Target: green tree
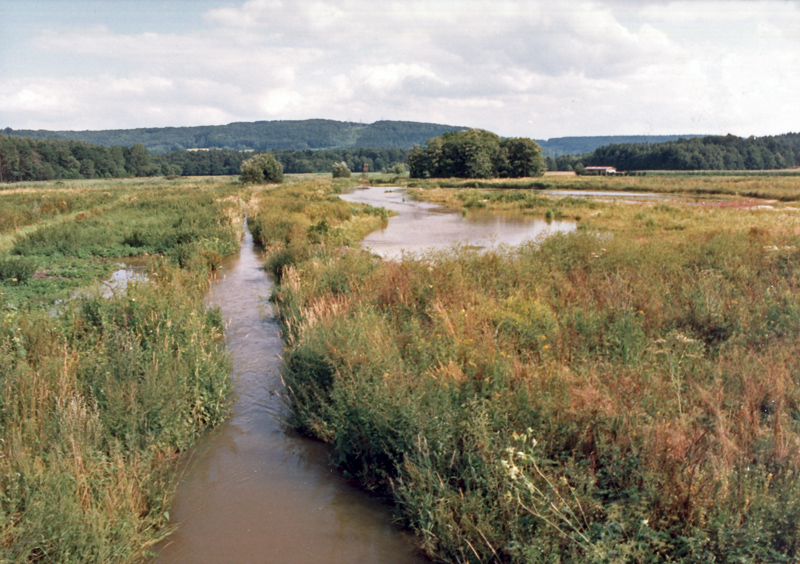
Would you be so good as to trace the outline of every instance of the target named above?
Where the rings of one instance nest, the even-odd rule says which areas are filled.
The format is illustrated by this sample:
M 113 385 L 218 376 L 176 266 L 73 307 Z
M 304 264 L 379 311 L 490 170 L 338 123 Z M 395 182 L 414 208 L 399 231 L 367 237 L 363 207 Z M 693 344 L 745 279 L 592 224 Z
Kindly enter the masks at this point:
M 507 176 L 517 177 L 542 175 L 545 169 L 541 149 L 535 141 L 523 138 L 503 139 L 493 133 L 478 129 L 446 132 L 441 136 L 428 140 L 425 147 L 415 147 L 409 154 L 407 160 L 411 176 L 416 178 L 437 177 L 488 178 Z
M 541 176 L 546 169 L 545 162 L 543 158 L 541 149 L 537 143 L 531 139 L 525 138 L 508 138 L 501 141 L 501 146 L 505 151 L 508 164 L 507 175 L 514 178 L 525 177 Z
M 243 162 L 241 166 L 240 180 L 244 183 L 281 183 L 283 180 L 283 167 L 275 158 L 271 153 L 264 153 L 255 156 Z

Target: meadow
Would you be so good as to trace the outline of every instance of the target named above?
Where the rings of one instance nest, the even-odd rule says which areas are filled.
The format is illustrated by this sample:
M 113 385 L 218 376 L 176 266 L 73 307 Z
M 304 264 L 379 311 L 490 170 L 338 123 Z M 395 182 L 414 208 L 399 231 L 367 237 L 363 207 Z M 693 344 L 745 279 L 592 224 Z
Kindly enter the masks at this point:
M 220 312 L 204 307 L 203 298 L 210 275 L 223 258 L 239 249 L 247 193 L 230 181 L 137 179 L 116 181 L 70 181 L 0 187 L 2 249 L 0 253 L 0 562 L 130 562 L 142 560 L 156 541 L 168 533 L 169 506 L 178 459 L 206 429 L 221 422 L 227 414 L 231 387 Z M 129 256 L 147 257 L 147 280 L 106 299 L 96 287 Z
M 342 187 L 320 178 L 261 193 L 251 229 L 270 252 L 269 265 L 281 281 L 273 297 L 280 309 L 286 344 L 286 391 L 294 427 L 333 445 L 333 463 L 366 486 L 393 495 L 403 522 L 416 531 L 421 548 L 434 559 L 451 562 L 637 562 L 795 562 L 800 552 L 800 229 L 798 180 L 785 177 L 672 177 L 550 178 L 508 182 L 412 181 L 413 195 L 468 213 L 473 206 L 577 220 L 578 230 L 511 249 L 481 253 L 463 248 L 390 263 L 353 248 L 361 232 L 385 218 L 377 211 L 335 200 Z M 543 182 L 554 188 L 632 190 L 715 196 L 707 202 L 677 199 L 647 203 L 613 203 L 577 197 L 551 198 L 525 189 Z

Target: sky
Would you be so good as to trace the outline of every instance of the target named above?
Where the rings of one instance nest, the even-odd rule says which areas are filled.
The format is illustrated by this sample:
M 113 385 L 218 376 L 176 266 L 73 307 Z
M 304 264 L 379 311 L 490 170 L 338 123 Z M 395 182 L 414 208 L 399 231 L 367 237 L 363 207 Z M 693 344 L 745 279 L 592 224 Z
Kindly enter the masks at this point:
M 770 135 L 800 131 L 800 0 L 746 1 L 578 0 L 227 0 L 0 0 L 0 128 L 74 130 L 226 124 L 235 121 L 325 119 L 371 123 L 378 120 L 405 120 L 484 128 L 504 136 L 547 138 L 580 135 L 643 135 L 698 134 Z

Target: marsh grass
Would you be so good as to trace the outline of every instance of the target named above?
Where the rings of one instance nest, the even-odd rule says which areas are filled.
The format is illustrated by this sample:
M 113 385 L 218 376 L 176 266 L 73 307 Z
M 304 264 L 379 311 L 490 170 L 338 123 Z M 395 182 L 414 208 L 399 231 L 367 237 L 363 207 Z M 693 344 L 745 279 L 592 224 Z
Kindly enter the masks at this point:
M 0 318 L 0 562 L 128 562 L 140 560 L 157 540 L 165 535 L 177 456 L 191 446 L 205 429 L 222 421 L 229 407 L 230 365 L 224 348 L 220 312 L 206 309 L 202 301 L 209 273 L 225 255 L 236 250 L 242 227 L 243 200 L 238 186 L 202 183 L 159 188 L 142 181 L 138 183 L 92 183 L 92 190 L 113 192 L 116 198 L 85 207 L 85 216 L 54 223 L 41 222 L 36 229 L 19 236 L 11 253 L 0 257 L 4 272 L 21 261 L 47 271 L 37 280 L 18 276 L 0 282 L 3 305 Z M 147 283 L 132 286 L 112 299 L 85 294 L 52 307 L 52 301 L 108 271 L 109 265 L 98 257 L 129 255 L 131 247 L 151 255 Z
M 369 486 L 391 492 L 426 552 L 437 559 L 459 562 L 794 562 L 800 553 L 799 417 L 800 325 L 800 231 L 795 210 L 669 203 L 632 205 L 574 200 L 567 209 L 583 218 L 582 229 L 516 248 L 482 254 L 463 249 L 387 263 L 360 252 L 332 253 L 324 238 L 281 260 L 281 284 L 276 293 L 288 346 L 285 379 L 293 406 L 292 425 L 334 445 L 334 463 Z M 264 240 L 280 253 L 297 233 L 308 239 L 308 228 L 324 220 L 323 209 L 298 203 L 275 241 Z M 515 192 L 486 198 L 487 207 L 524 204 L 543 212 L 558 205 Z M 299 199 L 325 198 L 317 185 Z M 473 195 L 460 191 L 450 196 L 461 205 Z

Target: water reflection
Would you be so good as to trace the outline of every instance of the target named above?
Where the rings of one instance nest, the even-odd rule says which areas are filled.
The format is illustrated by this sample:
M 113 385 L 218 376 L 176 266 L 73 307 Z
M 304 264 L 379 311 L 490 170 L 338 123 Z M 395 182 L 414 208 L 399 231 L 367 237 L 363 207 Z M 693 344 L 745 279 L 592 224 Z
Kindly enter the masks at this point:
M 397 217 L 392 217 L 385 228 L 371 233 L 361 242 L 363 246 L 386 258 L 397 258 L 404 253 L 416 254 L 427 251 L 446 248 L 458 244 L 476 248 L 489 249 L 502 245 L 515 245 L 559 232 L 567 232 L 576 229 L 575 221 L 547 221 L 517 213 L 494 213 L 482 210 L 470 211 L 464 216 L 444 210 L 435 204 L 407 199 L 400 188 L 371 187 L 342 195 L 342 199 L 351 202 L 365 203 L 377 207 L 382 207 L 398 213 Z
M 209 293 L 209 302 L 220 306 L 226 322 L 226 340 L 233 359 L 237 398 L 231 419 L 204 439 L 193 453 L 171 511 L 172 522 L 180 528 L 159 549 L 158 563 L 283 563 L 376 562 L 395 564 L 421 563 L 408 538 L 391 524 L 388 508 L 350 485 L 329 468 L 327 446 L 286 433 L 278 419 L 284 407 L 279 396 L 282 343 L 272 307 L 264 298 L 270 294 L 271 283 L 262 268 L 251 237 L 248 233 L 239 256 L 224 264 Z

